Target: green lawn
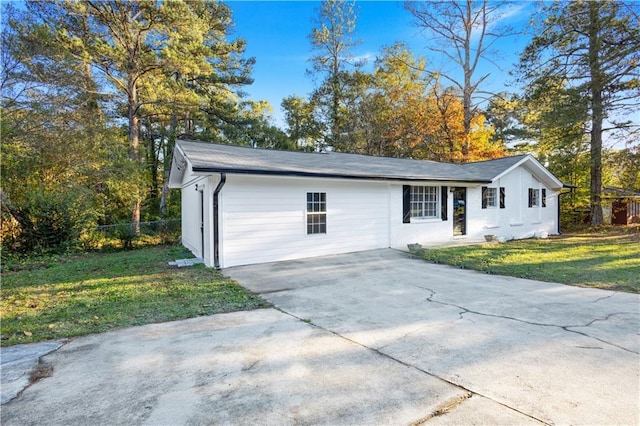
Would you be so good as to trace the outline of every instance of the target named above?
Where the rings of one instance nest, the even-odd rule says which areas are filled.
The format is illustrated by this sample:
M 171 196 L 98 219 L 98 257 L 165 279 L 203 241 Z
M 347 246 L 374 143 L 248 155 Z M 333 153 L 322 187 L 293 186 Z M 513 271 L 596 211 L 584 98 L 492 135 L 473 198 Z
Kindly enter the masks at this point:
M 534 239 L 470 246 L 454 247 L 422 251 L 421 256 L 426 260 L 496 274 L 581 286 L 636 293 L 640 293 L 640 233 L 636 232 L 626 233 L 577 234 L 545 239 Z
M 174 247 L 154 247 L 114 253 L 95 253 L 71 256 L 54 260 L 26 263 L 21 271 L 3 271 L 0 306 L 1 314 L 1 345 L 5 346 L 107 331 L 111 329 L 233 311 L 267 307 L 267 303 L 215 270 L 199 265 L 187 268 L 173 268 L 166 265 L 169 260 L 190 257 L 183 249 Z

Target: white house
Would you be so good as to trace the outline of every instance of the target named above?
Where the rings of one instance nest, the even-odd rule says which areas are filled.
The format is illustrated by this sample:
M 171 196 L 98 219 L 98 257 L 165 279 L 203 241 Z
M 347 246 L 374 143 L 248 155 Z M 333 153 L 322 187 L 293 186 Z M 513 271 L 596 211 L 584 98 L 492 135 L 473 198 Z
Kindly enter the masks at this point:
M 375 157 L 341 153 L 310 153 L 268 150 L 181 140 L 176 142 L 169 187 L 182 189 L 182 243 L 209 266 L 224 267 L 285 260 L 390 247 L 405 250 L 408 244 L 417 243 L 427 246 L 461 239 L 478 240 L 489 234 L 509 239 L 528 238 L 540 233 L 554 234 L 558 232 L 559 193 L 563 184 L 529 154 L 467 164 L 454 164 L 406 159 Z

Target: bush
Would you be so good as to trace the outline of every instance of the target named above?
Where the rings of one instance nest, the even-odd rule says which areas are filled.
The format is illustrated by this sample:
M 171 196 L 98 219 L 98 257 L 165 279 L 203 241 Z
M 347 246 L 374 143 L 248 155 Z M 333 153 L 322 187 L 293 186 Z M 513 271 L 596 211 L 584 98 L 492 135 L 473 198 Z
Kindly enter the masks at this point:
M 137 239 L 139 235 L 136 231 L 133 225 L 128 223 L 120 223 L 111 228 L 109 235 L 119 241 L 124 249 L 128 250 L 133 247 L 133 242 Z
M 78 241 L 83 230 L 93 227 L 95 222 L 94 210 L 87 193 L 80 189 L 71 189 L 67 191 L 48 191 L 40 190 L 27 193 L 24 202 L 20 205 L 14 205 L 10 206 L 11 214 L 17 223 L 17 229 L 10 240 L 3 241 L 4 247 L 20 253 L 37 253 L 60 252 L 67 249 Z

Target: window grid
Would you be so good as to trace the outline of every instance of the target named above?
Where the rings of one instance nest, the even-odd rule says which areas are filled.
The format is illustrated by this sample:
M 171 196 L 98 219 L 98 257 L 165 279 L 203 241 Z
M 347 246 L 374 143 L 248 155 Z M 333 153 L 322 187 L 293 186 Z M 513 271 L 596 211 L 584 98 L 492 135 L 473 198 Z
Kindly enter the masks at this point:
M 438 206 L 438 187 L 428 186 L 412 186 L 411 188 L 410 205 L 411 217 L 420 218 L 437 218 Z
M 307 234 L 322 234 L 326 233 L 326 193 L 320 192 L 307 192 Z
M 538 189 L 531 189 L 531 206 L 534 207 L 539 207 L 540 205 L 540 190 Z
M 494 208 L 497 207 L 497 188 L 486 187 L 486 206 L 490 208 Z

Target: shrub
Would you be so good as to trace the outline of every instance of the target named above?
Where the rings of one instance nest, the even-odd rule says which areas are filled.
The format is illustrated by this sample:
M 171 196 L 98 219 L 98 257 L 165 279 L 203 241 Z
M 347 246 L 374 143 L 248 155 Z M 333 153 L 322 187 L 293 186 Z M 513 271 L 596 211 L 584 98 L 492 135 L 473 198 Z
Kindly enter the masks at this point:
M 94 210 L 87 193 L 81 189 L 76 188 L 65 191 L 49 191 L 39 190 L 26 193 L 23 204 L 6 206 L 17 223 L 17 230 L 12 239 L 10 248 L 15 251 L 24 253 L 29 252 L 59 252 L 65 250 L 78 241 L 83 230 L 94 226 L 95 220 Z

